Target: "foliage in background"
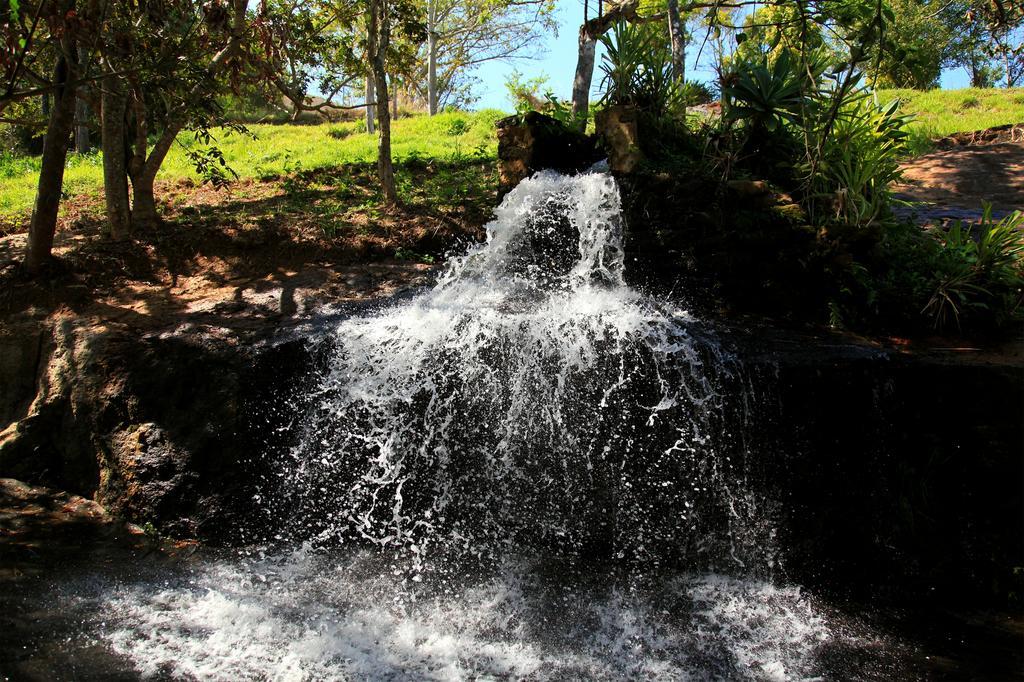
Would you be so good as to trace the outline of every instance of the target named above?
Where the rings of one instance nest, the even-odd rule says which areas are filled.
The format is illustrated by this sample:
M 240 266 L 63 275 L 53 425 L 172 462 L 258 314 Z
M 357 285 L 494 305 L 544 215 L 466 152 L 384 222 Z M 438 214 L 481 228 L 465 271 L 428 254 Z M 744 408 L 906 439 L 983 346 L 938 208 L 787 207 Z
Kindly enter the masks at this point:
M 545 105 L 544 94 L 549 91 L 549 78 L 544 74 L 531 78 L 527 78 L 517 70 L 513 70 L 511 74 L 507 77 L 504 84 L 514 110 L 519 111 L 527 109 L 541 111 Z
M 830 49 L 826 43 L 823 26 L 815 22 L 804 23 L 800 5 L 795 3 L 766 4 L 757 8 L 746 17 L 738 34 L 736 50 L 723 65 L 728 68 L 730 60 L 735 59 L 745 63 L 766 62 L 771 65 L 784 54 L 792 61 L 800 54 Z
M 545 32 L 558 30 L 555 16 L 556 4 L 553 0 L 425 0 L 422 4 L 425 14 L 427 38 L 422 45 L 415 75 L 410 82 L 431 113 L 449 108 L 464 108 L 476 103 L 474 87 L 477 83 L 474 72 L 479 66 L 495 60 L 508 61 L 536 56 L 539 51 L 539 38 Z
M 872 46 L 869 73 L 873 86 L 881 88 L 911 88 L 923 90 L 937 87 L 942 68 L 950 61 L 949 47 L 952 43 L 955 29 L 942 15 L 943 6 L 949 0 L 886 0 L 893 11 L 893 18 L 887 25 L 881 41 Z
M 909 137 L 907 143 L 907 154 L 912 155 L 927 153 L 933 149 L 932 140 L 958 132 L 981 130 L 1002 125 L 1024 122 L 1024 88 L 1000 89 L 965 88 L 967 89 L 918 91 L 907 89 L 877 91 L 877 99 L 883 102 L 899 100 L 901 113 L 912 117 L 907 126 Z
M 271 179 L 301 170 L 332 167 L 348 163 L 365 163 L 376 159 L 376 137 L 359 132 L 360 120 L 341 123 L 298 126 L 255 124 L 249 127 L 257 141 L 220 129 L 211 130 L 217 148 L 223 153 L 226 163 L 243 179 Z M 482 148 L 484 159 L 494 159 L 496 154 L 495 121 L 505 115 L 496 109 L 469 113 L 445 113 L 435 117 L 419 116 L 395 121 L 393 153 L 397 161 L 411 158 L 448 160 L 456 152 L 467 157 Z M 0 215 L 24 215 L 31 210 L 39 161 L 38 157 L 0 157 Z M 102 166 L 99 154 L 71 155 L 65 177 L 65 193 L 72 197 L 78 194 L 99 192 L 102 187 Z M 186 133 L 181 135 L 162 167 L 158 179 L 164 181 L 199 180 L 187 152 L 209 148 L 192 135 Z

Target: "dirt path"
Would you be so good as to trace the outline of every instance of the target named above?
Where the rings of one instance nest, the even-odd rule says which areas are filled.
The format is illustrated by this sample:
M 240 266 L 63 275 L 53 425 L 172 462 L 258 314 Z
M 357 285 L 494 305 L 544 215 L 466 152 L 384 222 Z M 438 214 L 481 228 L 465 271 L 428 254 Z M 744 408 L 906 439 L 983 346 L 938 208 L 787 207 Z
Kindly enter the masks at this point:
M 921 222 L 941 222 L 949 220 L 976 220 L 981 216 L 983 202 L 991 202 L 995 216 L 1005 215 L 1015 210 L 1024 210 L 1024 142 L 1002 142 L 993 144 L 961 146 L 924 155 L 903 164 L 904 182 L 895 187 L 899 198 L 921 205 L 900 211 L 905 215 L 914 217 Z

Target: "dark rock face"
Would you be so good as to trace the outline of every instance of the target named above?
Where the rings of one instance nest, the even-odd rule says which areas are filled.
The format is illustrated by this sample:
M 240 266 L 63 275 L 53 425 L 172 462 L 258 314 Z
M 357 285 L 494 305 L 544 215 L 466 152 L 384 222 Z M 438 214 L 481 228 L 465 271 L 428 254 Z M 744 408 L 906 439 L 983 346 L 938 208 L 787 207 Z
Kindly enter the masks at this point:
M 873 361 L 784 368 L 779 378 L 780 423 L 792 429 L 793 450 L 782 453 L 771 469 L 791 507 L 783 540 L 791 555 L 790 565 L 797 578 L 808 583 L 864 589 L 891 599 L 942 597 L 955 601 L 1004 601 L 1019 593 L 1024 581 L 1014 570 L 1024 564 L 1024 371 L 1020 366 L 967 362 L 936 353 L 917 356 L 893 355 Z
M 1004 602 L 1023 592 L 1014 568 L 1024 565 L 1024 456 L 1024 365 L 1015 357 L 957 351 L 902 352 L 835 335 L 808 336 L 766 328 L 750 332 L 722 329 L 719 336 L 734 349 L 757 390 L 757 406 L 743 426 L 757 456 L 748 462 L 753 490 L 778 520 L 779 555 L 784 575 L 809 585 L 889 598 L 926 598 L 939 592 L 952 599 Z M 2 413 L 15 418 L 0 435 L 0 476 L 55 486 L 96 500 L 116 515 L 175 536 L 238 541 L 273 528 L 275 521 L 252 497 L 296 438 L 292 426 L 331 347 L 317 334 L 280 340 L 223 338 L 208 330 L 141 335 L 126 329 L 64 326 L 43 342 L 37 363 L 4 362 Z M 0 338 L 13 357 L 32 359 L 39 336 L 15 335 Z
M 724 311 L 767 315 L 777 319 L 799 319 L 811 316 L 813 322 L 823 322 L 831 289 L 826 274 L 831 254 L 820 254 L 815 230 L 806 225 L 805 218 L 789 197 L 774 192 L 764 181 L 745 181 L 726 184 L 698 174 L 677 177 L 664 173 L 641 172 L 619 177 L 626 228 L 624 246 L 628 265 L 626 272 L 629 283 L 649 291 L 687 291 L 687 305 L 707 316 Z
M 565 173 L 573 173 L 586 169 L 601 158 L 594 139 L 569 128 L 552 117 L 533 111 L 521 116 L 511 116 L 497 122 L 499 183 L 498 200 L 503 197 L 523 179 L 540 170 L 551 169 Z
M 941 599 L 951 603 L 1019 603 L 1024 583 L 1017 569 L 1024 563 L 1024 366 L 1018 357 L 987 355 L 977 351 L 943 350 L 900 352 L 841 342 L 842 337 L 795 342 L 768 334 L 751 336 L 740 349 L 763 391 L 754 427 L 767 455 L 751 465 L 762 497 L 779 503 L 779 540 L 784 574 L 801 583 L 856 597 L 892 602 Z
M 305 341 L 234 343 L 203 333 L 138 334 L 132 330 L 68 325 L 46 341 L 35 370 L 35 394 L 28 397 L 26 372 L 33 373 L 32 363 L 5 363 L 4 385 L 23 388 L 4 392 L 0 408 L 11 422 L 0 436 L 0 469 L 3 475 L 67 490 L 96 500 L 115 513 L 133 521 L 154 523 L 164 532 L 181 537 L 215 537 L 229 530 L 238 500 L 255 473 L 249 463 L 254 453 L 272 447 L 276 432 L 275 407 L 308 370 L 310 359 Z M 5 347 L 19 347 L 17 335 L 0 339 Z

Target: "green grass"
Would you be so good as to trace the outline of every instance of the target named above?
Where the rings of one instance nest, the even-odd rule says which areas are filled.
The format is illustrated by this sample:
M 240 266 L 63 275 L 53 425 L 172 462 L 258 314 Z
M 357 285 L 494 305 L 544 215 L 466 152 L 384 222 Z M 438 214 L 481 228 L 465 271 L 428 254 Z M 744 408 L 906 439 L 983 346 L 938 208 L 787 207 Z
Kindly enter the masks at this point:
M 249 129 L 257 139 L 224 131 L 215 131 L 216 144 L 223 152 L 228 165 L 242 178 L 266 179 L 375 160 L 377 136 L 365 134 L 362 121 L 311 125 L 250 125 Z M 494 122 L 505 114 L 497 110 L 445 113 L 434 117 L 418 116 L 392 122 L 392 157 L 399 163 L 418 160 L 458 160 L 466 158 L 494 159 L 497 147 Z M 0 155 L 0 215 L 24 214 L 30 211 L 35 194 L 40 158 Z M 64 194 L 70 196 L 100 192 L 102 185 L 102 159 L 98 154 L 70 155 L 64 181 Z M 166 180 L 197 178 L 186 153 L 186 149 L 202 147 L 190 133 L 181 135 L 162 167 L 159 178 Z
M 1002 89 L 984 89 L 968 88 L 956 90 L 938 90 L 920 91 L 905 89 L 884 90 L 878 91 L 878 101 L 884 103 L 899 98 L 903 113 L 913 114 L 915 118 L 910 127 L 910 151 L 914 156 L 932 150 L 931 141 L 958 132 L 969 132 L 1011 123 L 1024 123 L 1024 88 Z

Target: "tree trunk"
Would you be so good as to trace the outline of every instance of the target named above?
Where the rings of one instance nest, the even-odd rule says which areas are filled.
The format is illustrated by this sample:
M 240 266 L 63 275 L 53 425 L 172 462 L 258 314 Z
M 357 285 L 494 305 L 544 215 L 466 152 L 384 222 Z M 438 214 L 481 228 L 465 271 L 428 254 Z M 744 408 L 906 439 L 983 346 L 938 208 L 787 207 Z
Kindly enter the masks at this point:
M 91 146 L 90 141 L 90 133 L 88 125 L 90 110 L 88 102 L 82 97 L 76 98 L 75 117 L 75 149 L 77 154 L 85 154 L 89 152 Z
M 374 77 L 372 73 L 367 75 L 366 80 L 366 91 L 365 95 L 366 107 L 366 127 L 367 133 L 371 134 L 375 132 L 374 108 L 375 96 L 375 92 Z
M 668 22 L 674 79 L 681 84 L 685 79 L 685 41 L 684 28 L 680 18 L 678 0 L 667 0 L 667 6 Z
M 379 128 L 378 143 L 378 174 L 385 205 L 394 205 L 398 203 L 391 154 L 389 99 L 385 67 L 385 56 L 390 42 L 390 27 L 387 0 L 370 0 L 369 25 L 367 51 L 370 58 L 375 86 Z
M 976 57 L 972 54 L 969 64 L 967 68 L 969 72 L 971 80 L 971 87 L 979 88 L 982 87 L 980 73 Z
M 125 122 L 127 99 L 123 84 L 118 77 L 108 77 L 104 79 L 101 100 L 102 104 L 101 141 L 103 153 L 103 172 L 107 222 L 105 234 L 113 240 L 125 240 L 131 235 L 131 215 L 129 203 L 128 184 L 127 151 L 125 141 L 126 129 Z
M 572 93 L 572 110 L 573 116 L 579 128 L 585 129 L 589 108 L 589 95 L 592 82 L 596 50 L 596 39 L 590 35 L 585 24 L 580 30 L 578 42 L 579 50 L 578 60 Z
M 165 158 L 181 129 L 181 124 L 175 124 L 166 129 L 153 147 L 139 172 L 132 177 L 133 200 L 132 214 L 133 224 L 149 228 L 154 227 L 159 223 L 159 216 L 156 209 L 154 186 L 156 177 Z
M 159 219 L 156 209 L 154 186 L 154 178 L 144 174 L 133 180 L 132 185 L 133 198 L 132 213 L 132 222 L 140 227 L 151 228 L 157 225 Z
M 90 107 L 87 99 L 88 93 L 88 86 L 79 86 L 75 112 L 75 149 L 77 154 L 86 154 L 90 149 L 90 131 L 88 125 L 90 113 Z M 85 63 L 88 58 L 87 50 L 80 47 L 78 51 L 79 64 Z
M 399 117 L 399 88 L 397 82 L 392 78 L 392 85 L 393 91 L 392 98 L 393 102 L 392 107 L 392 119 L 396 121 Z
M 60 51 L 54 70 L 55 100 L 51 107 L 46 96 L 44 101 L 49 112 L 48 126 L 44 138 L 43 151 L 36 198 L 31 219 L 24 265 L 29 273 L 38 272 L 51 256 L 62 190 L 64 171 L 74 119 L 74 110 L 76 98 L 76 84 L 79 74 L 76 49 Z
M 429 0 L 427 8 L 427 41 L 428 57 L 427 72 L 428 112 L 431 116 L 436 115 L 438 102 L 437 83 L 437 52 L 438 46 L 437 23 L 437 0 Z
M 428 72 L 427 76 L 428 82 L 428 107 L 429 115 L 433 116 L 437 114 L 438 110 L 437 74 L 437 44 L 438 44 L 436 31 L 428 27 Z

